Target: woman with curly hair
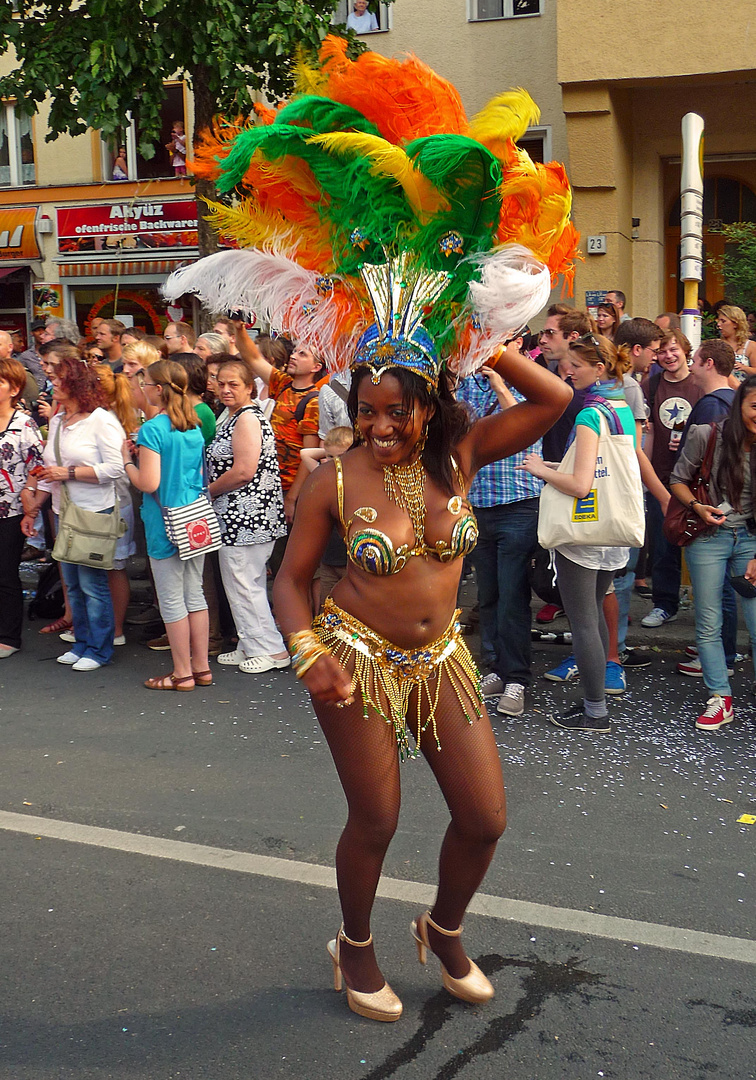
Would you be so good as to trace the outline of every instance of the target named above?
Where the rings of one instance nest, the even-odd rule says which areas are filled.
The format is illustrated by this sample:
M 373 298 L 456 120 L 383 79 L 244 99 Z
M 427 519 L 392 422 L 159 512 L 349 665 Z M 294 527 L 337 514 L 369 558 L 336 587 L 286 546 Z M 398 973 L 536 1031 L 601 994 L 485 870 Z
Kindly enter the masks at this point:
M 35 507 L 51 493 L 54 513 L 60 513 L 61 484 L 65 484 L 68 498 L 81 508 L 100 513 L 118 512 L 116 481 L 124 475 L 120 449 L 123 438 L 121 424 L 107 411 L 107 400 L 95 373 L 80 357 L 73 346 L 59 345 L 55 352 L 57 361 L 52 378 L 53 402 L 59 407 L 50 423 Z M 115 627 L 107 570 L 61 561 L 61 573 L 65 583 L 72 614 L 75 640 L 70 650 L 57 658 L 59 663 L 70 666 L 78 672 L 99 669 L 112 658 Z

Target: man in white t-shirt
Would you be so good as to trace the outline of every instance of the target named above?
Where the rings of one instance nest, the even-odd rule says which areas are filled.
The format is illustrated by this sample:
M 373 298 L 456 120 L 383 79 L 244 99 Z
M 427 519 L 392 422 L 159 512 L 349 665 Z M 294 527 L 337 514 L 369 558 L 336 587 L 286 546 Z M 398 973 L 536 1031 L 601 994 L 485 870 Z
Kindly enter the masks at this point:
M 360 34 L 377 31 L 379 27 L 378 21 L 375 15 L 367 10 L 368 6 L 368 0 L 354 0 L 353 11 L 348 14 L 347 21 L 347 28 L 351 29 Z

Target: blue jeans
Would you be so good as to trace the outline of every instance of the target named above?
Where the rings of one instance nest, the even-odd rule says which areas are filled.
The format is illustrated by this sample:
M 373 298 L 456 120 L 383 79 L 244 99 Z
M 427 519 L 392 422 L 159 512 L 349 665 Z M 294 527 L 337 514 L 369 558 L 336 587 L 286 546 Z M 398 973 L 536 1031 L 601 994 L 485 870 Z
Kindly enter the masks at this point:
M 652 551 L 652 590 L 653 606 L 663 609 L 668 615 L 676 615 L 678 611 L 681 580 L 681 548 L 670 543 L 663 534 L 662 527 L 664 519 L 660 503 L 649 492 L 648 503 L 647 525 Z
M 60 562 L 60 569 L 66 585 L 73 621 L 73 628 L 76 640 L 71 649 L 77 656 L 90 658 L 101 664 L 107 664 L 112 658 L 115 623 L 107 570 L 70 563 Z
M 732 529 L 720 526 L 713 536 L 696 539 L 686 550 L 686 558 L 694 591 L 696 622 L 696 638 L 705 684 L 712 692 L 727 696 L 731 695 L 722 636 L 723 612 L 723 587 L 726 576 L 743 575 L 748 562 L 756 556 L 756 537 L 742 528 Z M 756 665 L 756 599 L 741 599 L 742 607 L 751 642 L 753 658 Z
M 527 687 L 531 680 L 531 629 L 529 565 L 537 544 L 538 500 L 534 498 L 487 508 L 475 508 L 480 534 L 472 558 L 476 570 L 480 608 L 481 654 L 484 667 L 498 674 L 504 683 L 517 682 Z
M 625 651 L 630 603 L 635 579 L 635 573 L 641 548 L 632 548 L 630 552 L 625 574 L 614 578 L 615 593 L 617 597 L 619 611 L 618 626 L 618 651 L 620 655 Z

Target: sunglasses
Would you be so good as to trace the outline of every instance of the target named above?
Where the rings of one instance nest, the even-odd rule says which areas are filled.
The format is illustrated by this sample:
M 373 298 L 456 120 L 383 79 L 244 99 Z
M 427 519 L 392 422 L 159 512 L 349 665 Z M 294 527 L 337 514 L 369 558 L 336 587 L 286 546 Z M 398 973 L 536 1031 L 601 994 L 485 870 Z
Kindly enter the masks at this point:
M 594 347 L 601 355 L 602 352 L 602 348 L 601 344 L 595 336 L 591 333 L 586 333 L 570 343 L 570 348 L 589 345 Z

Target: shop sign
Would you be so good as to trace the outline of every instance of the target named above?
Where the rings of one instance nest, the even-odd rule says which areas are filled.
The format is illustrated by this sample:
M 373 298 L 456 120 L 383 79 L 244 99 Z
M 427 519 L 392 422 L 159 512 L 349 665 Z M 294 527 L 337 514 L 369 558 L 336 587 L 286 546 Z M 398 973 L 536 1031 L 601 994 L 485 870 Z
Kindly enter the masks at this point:
M 604 302 L 608 289 L 600 290 L 586 290 L 585 295 L 585 306 L 591 316 L 595 318 L 597 312 L 598 304 Z
M 0 208 L 0 261 L 16 260 L 26 262 L 40 259 L 41 255 L 35 232 L 36 207 Z
M 197 247 L 197 209 L 195 199 L 175 201 L 140 201 L 61 207 L 57 209 L 58 248 L 61 255 L 126 250 L 133 253 L 143 250 L 154 250 Z

